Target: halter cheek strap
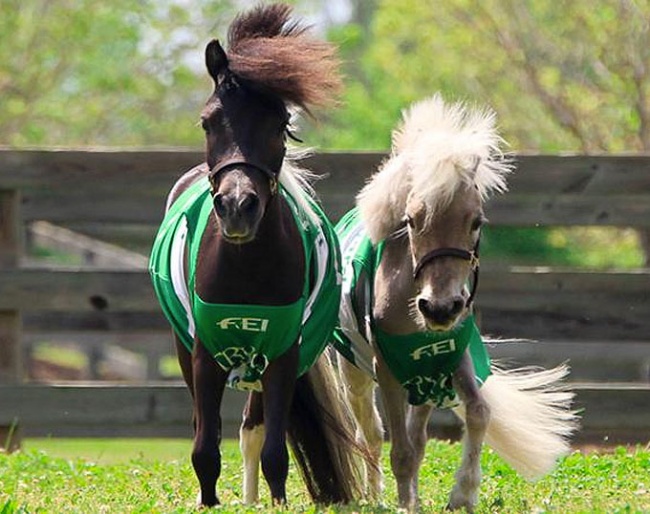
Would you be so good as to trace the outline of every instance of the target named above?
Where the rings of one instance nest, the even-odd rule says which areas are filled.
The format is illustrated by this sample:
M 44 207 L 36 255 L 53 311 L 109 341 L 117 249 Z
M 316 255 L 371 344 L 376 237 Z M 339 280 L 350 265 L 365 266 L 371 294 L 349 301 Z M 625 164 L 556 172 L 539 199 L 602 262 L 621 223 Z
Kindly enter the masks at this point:
M 441 257 L 454 257 L 469 261 L 473 274 L 473 279 L 470 294 L 466 302 L 467 309 L 472 305 L 477 289 L 479 278 L 479 251 L 480 235 L 472 251 L 453 247 L 442 248 L 434 249 L 423 256 L 417 263 L 413 273 L 414 279 L 417 279 L 423 268 L 431 262 Z
M 278 179 L 279 171 L 275 172 L 268 167 L 262 164 L 255 163 L 238 158 L 232 158 L 220 162 L 218 166 L 212 169 L 215 170 L 209 175 L 209 179 L 212 190 L 215 191 L 217 186 L 216 180 L 218 176 L 229 168 L 237 166 L 242 166 L 256 169 L 268 177 L 271 197 L 277 194 L 278 186 Z

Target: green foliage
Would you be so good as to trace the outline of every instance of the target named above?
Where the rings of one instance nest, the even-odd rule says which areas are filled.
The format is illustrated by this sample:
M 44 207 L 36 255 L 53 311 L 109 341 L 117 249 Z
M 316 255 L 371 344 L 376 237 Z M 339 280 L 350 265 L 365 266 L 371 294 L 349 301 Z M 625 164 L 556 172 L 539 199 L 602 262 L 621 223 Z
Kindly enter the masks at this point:
M 87 368 L 88 360 L 86 356 L 83 352 L 77 350 L 46 342 L 41 342 L 34 345 L 33 354 L 34 358 L 52 363 L 58 365 L 79 370 Z
M 374 11 L 368 32 L 360 31 L 357 26 L 336 29 L 331 35 L 347 60 L 348 90 L 345 95 L 344 106 L 334 117 L 332 127 L 314 136 L 320 145 L 335 148 L 387 148 L 389 130 L 397 120 L 399 110 L 411 102 L 440 90 L 445 96 L 493 106 L 497 112 L 504 134 L 514 149 L 553 152 L 573 150 L 584 152 L 607 151 L 612 152 L 650 150 L 650 103 L 650 69 L 646 50 L 650 43 L 647 21 L 650 17 L 650 4 L 646 2 L 625 3 L 614 0 L 600 1 L 597 9 L 587 0 L 559 4 L 552 0 L 452 0 L 441 2 L 430 0 L 382 0 Z M 368 140 L 367 133 L 376 134 Z
M 195 513 L 194 501 L 198 487 L 189 459 L 190 441 L 140 440 L 111 440 L 81 441 L 75 452 L 75 440 L 26 441 L 33 448 L 10 455 L 0 454 L 0 513 L 119 512 L 142 513 Z M 650 452 L 646 449 L 618 449 L 613 453 L 574 453 L 565 458 L 551 475 L 535 483 L 529 483 L 518 476 L 489 449 L 482 454 L 483 479 L 477 513 L 504 513 L 545 512 L 578 513 L 647 512 L 650 507 L 650 484 L 647 472 L 650 462 Z M 454 480 L 453 476 L 460 460 L 460 445 L 430 440 L 422 469 L 420 484 L 423 512 L 438 512 L 442 510 Z M 261 505 L 245 508 L 241 503 L 241 465 L 237 441 L 228 440 L 223 443 L 223 467 L 219 490 L 223 506 L 212 511 L 233 513 L 270 512 L 268 489 L 262 480 L 260 485 Z M 361 513 L 396 512 L 396 495 L 394 479 L 389 474 L 388 447 L 384 451 L 383 469 L 386 473 L 386 491 L 380 506 L 366 503 L 344 507 L 317 508 L 312 505 L 292 462 L 287 487 L 291 512 Z
M 621 152 L 650 151 L 650 59 L 649 3 L 601 0 L 596 9 L 590 0 L 559 3 L 551 0 L 356 0 L 351 23 L 330 28 L 329 37 L 340 49 L 347 84 L 339 109 L 323 112 L 319 124 L 304 120 L 307 143 L 321 149 L 386 150 L 390 145 L 390 135 L 404 106 L 440 90 L 447 98 L 490 105 L 497 111 L 504 136 L 514 151 L 563 152 Z M 203 48 L 211 37 L 223 37 L 235 11 L 255 4 L 230 0 L 161 1 L 101 0 L 3 0 L 0 4 L 0 92 L 1 99 L 0 144 L 15 147 L 117 145 L 158 146 L 203 145 L 203 137 L 195 121 L 212 86 L 202 67 Z M 487 252 L 522 263 L 537 262 L 599 266 L 637 266 L 643 262 L 640 250 L 630 233 L 604 241 L 603 233 L 528 229 L 514 232 L 496 231 L 487 237 Z M 315 8 L 310 0 L 295 1 L 299 15 Z M 612 243 L 629 250 L 611 260 Z M 573 248 L 573 241 L 582 241 L 585 246 Z
M 50 145 L 71 146 L 101 145 L 198 145 L 202 143 L 201 133 L 195 126 L 202 103 L 210 91 L 210 81 L 198 77 L 192 67 L 195 57 L 200 56 L 214 29 L 223 27 L 232 14 L 231 2 L 200 0 L 192 3 L 192 11 L 174 2 L 115 0 L 109 4 L 96 0 L 35 0 L 29 1 L 7 0 L 0 3 L 0 93 L 3 98 L 3 114 L 0 118 L 0 144 L 17 147 Z
M 330 115 L 327 125 L 311 128 L 306 138 L 315 145 L 328 148 L 388 150 L 390 135 L 404 107 L 439 90 L 445 97 L 493 107 L 497 111 L 500 128 L 512 151 L 567 152 L 593 153 L 650 150 L 650 63 L 648 59 L 650 6 L 647 2 L 622 3 L 615 0 L 600 1 L 597 9 L 587 0 L 559 4 L 552 0 L 452 0 L 441 2 L 430 0 L 384 0 L 378 3 L 366 31 L 357 23 L 331 30 L 330 39 L 338 44 L 346 63 L 347 87 L 341 109 Z M 644 265 L 643 255 L 635 232 L 604 229 L 490 228 L 486 231 L 483 255 L 492 260 L 518 264 L 574 265 L 586 267 L 632 267 Z
M 481 244 L 481 253 L 483 261 L 503 264 L 559 266 L 569 266 L 593 269 L 613 268 L 622 269 L 643 267 L 644 259 L 636 231 L 629 229 L 621 230 L 610 227 L 535 228 L 493 227 L 489 225 L 483 229 Z

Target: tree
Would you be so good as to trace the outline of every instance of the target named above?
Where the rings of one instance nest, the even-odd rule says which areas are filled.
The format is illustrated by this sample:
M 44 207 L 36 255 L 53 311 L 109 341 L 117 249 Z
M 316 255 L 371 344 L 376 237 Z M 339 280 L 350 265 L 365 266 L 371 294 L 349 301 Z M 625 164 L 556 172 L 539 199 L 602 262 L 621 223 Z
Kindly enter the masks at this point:
M 650 151 L 650 3 L 646 0 L 575 0 L 571 1 L 537 0 L 382 0 L 375 10 L 368 35 L 355 23 L 331 32 L 348 60 L 347 72 L 350 78 L 342 109 L 333 115 L 328 125 L 310 133 L 309 137 L 320 147 L 388 149 L 390 131 L 399 118 L 401 107 L 440 90 L 445 97 L 490 105 L 497 111 L 500 125 L 513 150 L 554 153 L 563 152 L 597 153 Z M 646 243 L 646 255 L 650 255 L 650 234 L 640 233 L 641 241 Z M 539 243 L 548 238 L 548 233 L 536 231 Z M 519 239 L 531 247 L 530 233 Z
M 349 141 L 358 142 L 373 125 L 373 132 L 386 132 L 385 119 L 390 127 L 397 120 L 396 105 L 405 105 L 439 89 L 448 96 L 492 105 L 497 111 L 507 139 L 519 150 L 599 152 L 646 151 L 650 148 L 650 3 L 643 0 L 615 0 L 558 2 L 551 0 L 383 0 L 375 12 L 368 38 L 356 37 L 361 32 L 356 24 L 335 31 L 332 37 L 341 44 L 345 56 L 352 56 L 362 47 L 362 55 L 347 67 L 352 79 L 343 109 L 334 118 L 334 127 L 323 136 L 323 144 L 337 146 Z M 379 139 L 370 139 L 370 147 L 385 148 L 389 139 L 384 135 Z
M 0 94 L 3 99 L 3 112 L 0 118 L 0 144 L 18 147 L 42 145 L 158 145 L 201 144 L 201 133 L 196 127 L 199 111 L 211 87 L 209 80 L 201 78 L 195 64 L 197 56 L 201 64 L 204 45 L 212 37 L 222 34 L 233 13 L 232 1 L 192 1 L 192 10 L 173 0 L 167 2 L 118 0 L 108 3 L 97 0 L 3 0 L 0 4 Z

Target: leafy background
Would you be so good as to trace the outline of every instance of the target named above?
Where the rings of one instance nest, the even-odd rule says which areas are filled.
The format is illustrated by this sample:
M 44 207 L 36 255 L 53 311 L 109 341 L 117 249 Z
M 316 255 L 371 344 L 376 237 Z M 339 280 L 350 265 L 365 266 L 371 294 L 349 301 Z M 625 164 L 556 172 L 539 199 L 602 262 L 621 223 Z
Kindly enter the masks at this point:
M 406 105 L 439 90 L 448 98 L 492 106 L 497 111 L 502 131 L 513 152 L 558 153 L 633 153 L 650 151 L 650 2 L 646 0 L 444 0 L 339 0 L 333 1 L 295 0 L 296 14 L 312 22 L 319 34 L 339 46 L 347 85 L 337 109 L 321 113 L 317 123 L 302 121 L 304 139 L 311 147 L 330 150 L 387 150 L 392 129 Z M 227 25 L 237 11 L 255 5 L 257 1 L 229 0 L 116 0 L 108 3 L 97 0 L 3 0 L 0 4 L 0 145 L 9 147 L 162 146 L 202 147 L 202 133 L 195 122 L 212 85 L 202 67 L 204 45 L 211 37 L 225 38 Z M 487 230 L 485 254 L 508 262 L 608 267 L 633 267 L 647 265 L 647 232 L 596 228 L 548 229 L 533 228 Z

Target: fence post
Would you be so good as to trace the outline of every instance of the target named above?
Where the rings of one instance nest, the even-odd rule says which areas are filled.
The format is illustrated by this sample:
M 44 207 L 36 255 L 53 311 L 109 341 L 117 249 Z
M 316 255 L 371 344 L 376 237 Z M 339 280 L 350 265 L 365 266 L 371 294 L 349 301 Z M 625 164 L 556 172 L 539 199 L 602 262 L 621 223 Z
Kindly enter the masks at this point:
M 22 249 L 22 222 L 20 210 L 21 196 L 18 190 L 0 190 L 0 267 L 4 269 L 14 269 L 19 266 Z M 16 310 L 0 310 L 0 387 L 4 384 L 14 384 L 23 381 L 23 368 L 21 346 L 22 321 L 20 312 Z M 20 434 L 19 427 L 14 420 L 1 420 L 0 425 L 0 448 L 15 449 L 20 446 Z

